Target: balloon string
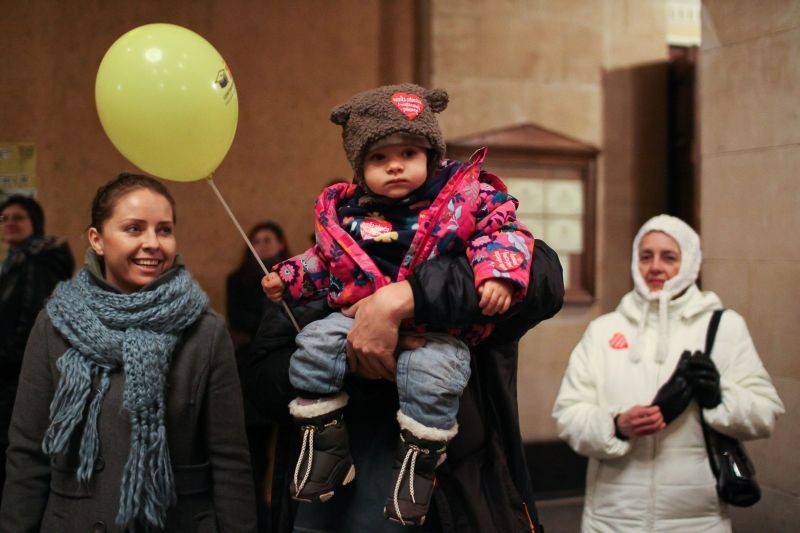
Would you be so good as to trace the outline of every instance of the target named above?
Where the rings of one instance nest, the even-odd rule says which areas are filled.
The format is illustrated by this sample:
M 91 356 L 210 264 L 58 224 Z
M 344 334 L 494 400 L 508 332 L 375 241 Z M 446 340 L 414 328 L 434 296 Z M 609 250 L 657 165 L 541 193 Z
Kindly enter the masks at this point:
M 208 176 L 206 179 L 235 225 L 256 260 L 266 276 L 269 274 L 269 271 L 261 259 L 241 226 L 216 186 L 213 180 L 213 174 Z M 286 302 L 282 300 L 281 303 L 286 313 L 297 332 L 300 332 L 300 327 Z

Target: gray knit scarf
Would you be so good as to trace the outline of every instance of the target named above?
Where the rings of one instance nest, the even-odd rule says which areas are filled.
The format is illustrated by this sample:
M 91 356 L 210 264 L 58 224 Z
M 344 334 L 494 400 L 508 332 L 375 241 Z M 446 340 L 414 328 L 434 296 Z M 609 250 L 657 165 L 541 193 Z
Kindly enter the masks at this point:
M 91 275 L 85 267 L 74 279 L 59 284 L 45 308 L 54 326 L 71 345 L 57 361 L 60 378 L 50 408 L 50 423 L 43 440 L 43 451 L 51 456 L 66 451 L 73 431 L 83 421 L 84 425 L 79 451 L 78 481 L 86 483 L 91 479 L 100 446 L 97 424 L 99 412 L 110 382 L 109 374 L 120 370 L 124 373 L 123 408 L 130 415 L 131 433 L 130 449 L 121 482 L 120 504 L 116 521 L 124 530 L 135 528 L 137 523 L 163 529 L 167 509 L 176 502 L 173 475 L 165 429 L 166 385 L 172 354 L 183 330 L 195 322 L 207 306 L 208 298 L 189 273 L 182 269 L 156 287 L 130 294 L 121 294 L 104 289 L 91 280 Z

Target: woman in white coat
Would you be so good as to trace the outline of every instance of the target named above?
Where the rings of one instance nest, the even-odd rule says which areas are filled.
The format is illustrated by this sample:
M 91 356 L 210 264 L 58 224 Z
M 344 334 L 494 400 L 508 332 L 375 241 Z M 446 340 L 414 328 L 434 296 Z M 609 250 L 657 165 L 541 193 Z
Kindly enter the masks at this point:
M 662 214 L 645 222 L 633 241 L 632 273 L 635 289 L 624 296 L 616 310 L 592 321 L 572 354 L 553 410 L 560 436 L 577 452 L 589 457 L 582 527 L 583 532 L 726 532 L 731 531 L 726 505 L 718 499 L 704 441 L 700 419 L 700 409 L 708 425 L 728 435 L 743 440 L 768 437 L 783 406 L 758 356 L 743 318 L 733 310 L 724 311 L 711 358 L 692 358 L 686 370 L 695 398 L 675 419 L 666 421 L 658 406 L 652 405 L 655 394 L 674 372 L 683 351 L 703 350 L 707 328 L 713 310 L 723 308 L 715 293 L 699 290 L 695 283 L 701 264 L 700 238 L 688 225 L 676 218 Z

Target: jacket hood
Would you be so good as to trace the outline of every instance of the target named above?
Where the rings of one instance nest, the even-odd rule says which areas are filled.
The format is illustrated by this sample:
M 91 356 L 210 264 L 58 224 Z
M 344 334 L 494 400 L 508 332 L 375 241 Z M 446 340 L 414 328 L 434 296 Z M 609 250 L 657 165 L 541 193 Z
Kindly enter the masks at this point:
M 637 232 L 632 245 L 631 270 L 634 283 L 634 290 L 642 299 L 638 316 L 637 340 L 630 353 L 631 359 L 635 362 L 639 360 L 642 354 L 642 338 L 650 307 L 649 301 L 658 301 L 657 311 L 659 326 L 659 338 L 656 354 L 656 361 L 660 363 L 665 360 L 669 333 L 669 318 L 673 299 L 693 286 L 699 274 L 702 257 L 699 236 L 690 226 L 678 218 L 662 214 L 649 219 Z M 665 282 L 661 290 L 651 292 L 638 268 L 639 249 L 642 238 L 649 233 L 655 231 L 661 232 L 672 238 L 677 242 L 681 252 L 681 265 L 677 274 Z
M 658 333 L 655 357 L 656 362 L 660 364 L 666 359 L 666 353 L 669 344 L 670 322 L 675 319 L 690 318 L 708 310 L 716 309 L 722 307 L 721 301 L 713 292 L 701 292 L 694 283 L 684 293 L 673 299 L 660 298 L 656 300 L 646 299 L 638 291 L 634 290 L 624 296 L 617 309 L 624 316 L 637 325 L 637 332 L 632 344 L 632 348 L 629 352 L 629 356 L 632 362 L 638 362 L 644 352 L 646 338 L 644 334 L 649 315 L 656 316 Z
M 654 300 L 660 298 L 672 298 L 679 294 L 695 282 L 699 274 L 702 258 L 699 236 L 690 226 L 678 218 L 663 214 L 651 218 L 640 228 L 635 237 L 632 246 L 632 252 L 631 271 L 635 289 L 648 300 Z M 672 238 L 678 243 L 681 253 L 681 265 L 677 274 L 665 282 L 662 291 L 651 291 L 639 271 L 638 264 L 638 258 L 640 242 L 645 235 L 653 231 L 661 232 Z

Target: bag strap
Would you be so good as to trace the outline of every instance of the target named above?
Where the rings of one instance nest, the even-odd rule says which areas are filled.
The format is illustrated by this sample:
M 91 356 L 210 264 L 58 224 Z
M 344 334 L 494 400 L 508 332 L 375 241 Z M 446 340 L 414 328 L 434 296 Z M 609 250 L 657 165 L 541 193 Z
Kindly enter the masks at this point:
M 713 347 L 716 335 L 724 309 L 718 309 L 713 311 L 712 316 L 709 323 L 707 332 L 704 352 L 709 358 Z
M 718 446 L 717 441 L 720 434 L 710 427 L 705 420 L 702 409 L 699 409 L 699 416 L 711 468 L 715 478 L 719 478 L 719 468 L 715 456 L 715 448 Z M 704 354 L 709 358 L 711 353 L 724 309 L 718 309 L 713 311 L 707 330 Z

